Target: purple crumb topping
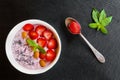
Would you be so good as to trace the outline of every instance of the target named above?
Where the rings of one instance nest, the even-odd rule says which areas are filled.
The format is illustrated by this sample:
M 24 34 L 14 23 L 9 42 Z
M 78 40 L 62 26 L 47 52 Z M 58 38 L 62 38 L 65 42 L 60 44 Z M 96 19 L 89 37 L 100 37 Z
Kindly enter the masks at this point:
M 39 63 L 39 59 L 37 59 L 33 58 L 33 52 L 29 46 L 27 45 L 25 40 L 23 38 L 22 40 L 21 34 L 22 30 L 20 30 L 15 36 L 13 40 L 12 46 L 12 50 L 16 61 L 21 65 L 27 68 L 32 69 L 39 69 L 40 67 Z

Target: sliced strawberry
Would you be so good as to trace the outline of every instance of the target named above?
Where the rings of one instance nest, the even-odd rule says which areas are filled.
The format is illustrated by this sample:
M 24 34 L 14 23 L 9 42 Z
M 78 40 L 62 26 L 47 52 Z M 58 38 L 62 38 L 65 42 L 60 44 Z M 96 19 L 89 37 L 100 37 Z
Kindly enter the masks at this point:
M 47 50 L 46 56 L 46 60 L 49 61 L 53 61 L 55 59 L 56 55 L 55 51 L 51 50 L 53 49 L 48 49 L 50 50 Z
M 44 47 L 45 47 L 45 46 L 47 42 L 48 41 L 44 38 L 41 38 L 37 39 L 37 42 L 39 46 Z
M 42 34 L 46 29 L 46 27 L 42 25 L 38 25 L 35 30 L 41 37 L 42 35 Z
M 26 24 L 23 26 L 23 30 L 28 31 L 30 31 L 34 29 L 34 26 L 31 24 Z
M 47 47 L 50 49 L 55 49 L 57 47 L 57 43 L 56 39 L 52 38 L 48 41 Z
M 73 21 L 69 24 L 69 26 L 68 27 L 71 33 L 74 34 L 79 34 L 80 32 L 80 27 L 81 27 L 77 22 Z
M 45 30 L 43 33 L 43 36 L 48 40 L 52 37 L 53 33 L 49 30 Z
M 46 54 L 42 53 L 40 53 L 39 56 L 40 59 L 45 59 Z
M 29 33 L 29 37 L 32 39 L 34 39 L 38 38 L 38 33 L 34 31 L 30 31 Z

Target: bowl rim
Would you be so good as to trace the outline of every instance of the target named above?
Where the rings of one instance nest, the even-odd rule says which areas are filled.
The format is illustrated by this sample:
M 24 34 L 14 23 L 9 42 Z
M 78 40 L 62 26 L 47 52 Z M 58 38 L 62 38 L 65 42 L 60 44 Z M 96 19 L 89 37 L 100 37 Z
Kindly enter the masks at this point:
M 29 20 L 25 20 L 21 22 L 14 26 L 8 34 L 7 39 L 6 37 L 5 47 L 6 55 L 9 61 L 14 68 L 23 73 L 28 74 L 40 74 L 45 72 L 52 68 L 57 62 L 60 56 L 61 52 L 61 41 L 59 36 L 56 30 L 48 23 L 44 21 L 36 19 L 27 19 Z M 35 24 L 40 24 L 47 27 L 48 28 L 55 34 L 59 45 L 59 49 L 56 57 L 54 60 L 54 61 L 44 68 L 35 70 L 32 70 L 25 68 L 18 63 L 13 56 L 11 48 L 12 41 L 15 35 L 23 26 L 24 25 L 28 23 Z

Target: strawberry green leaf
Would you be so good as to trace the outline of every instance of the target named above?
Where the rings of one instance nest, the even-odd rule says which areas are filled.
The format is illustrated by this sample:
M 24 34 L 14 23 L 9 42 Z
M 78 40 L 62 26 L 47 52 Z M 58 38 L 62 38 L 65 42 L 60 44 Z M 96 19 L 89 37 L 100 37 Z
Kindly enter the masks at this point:
M 100 12 L 99 21 L 100 23 L 105 17 L 106 19 L 106 13 L 104 9 Z
M 90 22 L 89 27 L 95 29 L 93 28 L 97 28 L 97 23 L 91 23 Z
M 112 20 L 112 16 L 108 17 L 102 20 L 101 23 L 103 26 L 107 26 Z
M 108 31 L 105 27 L 101 27 L 101 29 L 100 29 L 102 33 L 107 34 L 108 32 Z
M 99 15 L 99 11 L 95 9 L 93 9 L 92 13 L 92 17 L 95 22 L 97 23 L 99 20 L 98 19 Z

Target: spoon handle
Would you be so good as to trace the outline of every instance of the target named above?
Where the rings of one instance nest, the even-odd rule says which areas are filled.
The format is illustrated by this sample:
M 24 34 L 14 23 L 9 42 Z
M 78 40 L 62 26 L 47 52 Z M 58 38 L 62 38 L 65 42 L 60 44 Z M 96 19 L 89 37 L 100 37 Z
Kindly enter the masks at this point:
M 82 33 L 78 34 L 81 36 L 91 49 L 98 60 L 99 62 L 104 63 L 105 63 L 105 59 L 103 55 L 91 45 L 89 41 L 84 37 Z

